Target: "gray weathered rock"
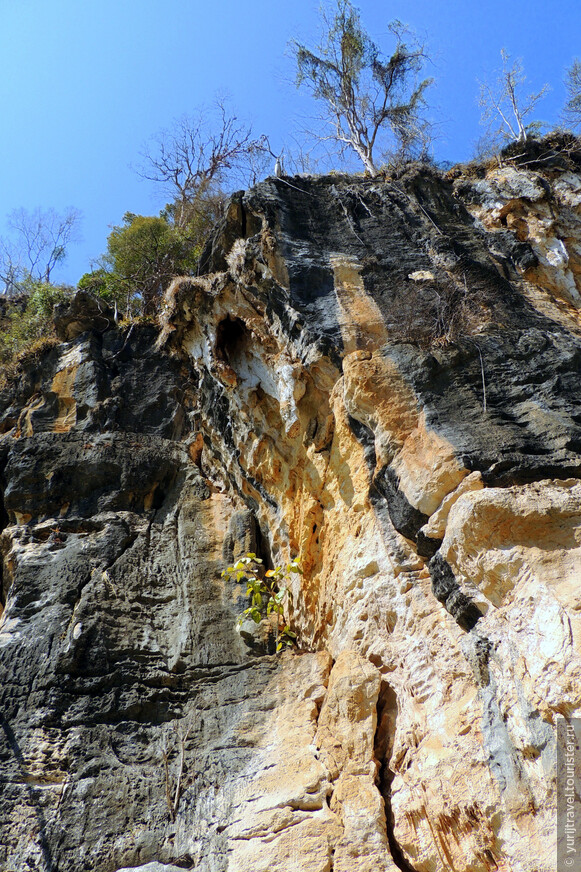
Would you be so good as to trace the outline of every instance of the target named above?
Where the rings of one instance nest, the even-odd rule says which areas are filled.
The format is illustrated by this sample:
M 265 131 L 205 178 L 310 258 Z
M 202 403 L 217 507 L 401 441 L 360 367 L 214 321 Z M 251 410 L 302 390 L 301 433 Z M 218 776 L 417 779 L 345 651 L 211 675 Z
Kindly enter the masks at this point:
M 414 170 L 394 181 L 341 177 L 272 179 L 236 196 L 204 255 L 206 275 L 174 282 L 161 335 L 147 324 L 120 330 L 86 297 L 58 315 L 63 344 L 29 366 L 0 395 L 3 566 L 0 629 L 0 867 L 8 872 L 158 872 L 188 868 L 206 872 L 373 872 L 378 869 L 553 871 L 555 719 L 581 708 L 581 633 L 577 579 L 581 570 L 581 332 L 575 307 L 537 283 L 543 250 L 509 227 L 483 226 L 486 196 L 522 201 L 526 213 L 544 208 L 547 187 L 571 198 L 575 183 L 553 168 L 540 177 L 520 169 L 500 179 L 447 181 L 431 170 Z M 220 576 L 230 562 L 248 550 L 260 554 L 268 567 L 299 556 L 304 574 L 291 577 L 289 617 L 300 648 L 271 656 L 264 623 L 255 640 L 237 620 L 246 604 L 245 588 Z

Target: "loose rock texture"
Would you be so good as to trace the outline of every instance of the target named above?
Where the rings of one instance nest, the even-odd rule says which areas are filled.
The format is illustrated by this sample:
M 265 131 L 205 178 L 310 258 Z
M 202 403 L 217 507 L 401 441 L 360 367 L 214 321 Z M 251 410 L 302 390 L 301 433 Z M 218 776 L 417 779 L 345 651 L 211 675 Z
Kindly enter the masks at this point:
M 106 312 L 82 297 L 57 315 L 62 344 L 28 367 L 1 395 L 2 535 L 0 867 L 8 871 L 111 872 L 195 869 L 205 872 L 372 872 L 376 870 L 553 872 L 555 865 L 555 720 L 581 713 L 581 330 L 579 324 L 580 178 L 573 165 L 527 168 L 513 164 L 476 177 L 417 169 L 394 181 L 336 176 L 269 180 L 234 197 L 204 256 L 204 275 L 176 280 L 168 294 L 164 327 L 117 328 Z M 299 648 L 274 657 L 266 620 L 253 634 L 238 632 L 237 617 L 246 606 L 245 587 L 223 580 L 220 570 L 248 550 L 258 553 L 269 567 L 298 557 L 304 574 L 294 576 L 287 618 L 298 635 Z

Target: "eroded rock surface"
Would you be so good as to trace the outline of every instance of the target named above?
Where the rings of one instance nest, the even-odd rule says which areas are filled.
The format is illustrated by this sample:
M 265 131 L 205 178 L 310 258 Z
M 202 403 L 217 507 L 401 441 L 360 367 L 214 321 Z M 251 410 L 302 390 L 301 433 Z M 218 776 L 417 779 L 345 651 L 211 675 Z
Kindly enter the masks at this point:
M 376 870 L 553 872 L 555 865 L 555 719 L 581 708 L 581 341 L 577 296 L 581 180 L 572 166 L 528 169 L 513 164 L 482 177 L 447 179 L 424 169 L 392 181 L 339 177 L 272 179 L 235 196 L 204 257 L 206 275 L 173 283 L 162 333 L 142 324 L 124 332 L 81 301 L 59 315 L 64 342 L 2 392 L 3 488 L 0 753 L 4 781 L 0 802 L 0 865 L 10 872 L 31 868 L 58 872 L 197 869 L 203 872 L 372 872 Z M 245 605 L 244 588 L 220 577 L 233 557 L 255 550 L 269 567 L 297 556 L 304 572 L 294 576 L 288 618 L 299 637 L 298 648 L 276 657 L 266 643 L 241 637 L 236 620 Z M 548 227 L 547 204 L 561 206 Z M 568 258 L 548 256 L 564 245 Z

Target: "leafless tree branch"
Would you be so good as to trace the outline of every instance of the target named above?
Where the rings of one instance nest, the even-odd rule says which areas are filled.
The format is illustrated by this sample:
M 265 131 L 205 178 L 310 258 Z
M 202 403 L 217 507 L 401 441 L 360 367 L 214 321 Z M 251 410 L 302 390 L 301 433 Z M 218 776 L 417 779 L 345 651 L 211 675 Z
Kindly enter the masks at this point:
M 567 91 L 568 98 L 563 111 L 563 116 L 565 123 L 575 128 L 581 126 L 581 60 L 575 59 L 572 64 L 567 70 L 565 84 Z
M 21 208 L 13 210 L 8 217 L 7 224 L 12 233 L 12 240 L 0 239 L 0 278 L 5 282 L 6 294 L 14 293 L 27 275 L 36 281 L 50 283 L 52 273 L 56 266 L 64 261 L 69 243 L 78 241 L 81 216 L 79 211 L 71 207 L 61 214 L 52 209 L 44 210 L 38 208 L 32 211 Z
M 493 142 L 499 141 L 510 142 L 525 142 L 531 133 L 538 132 L 541 126 L 540 122 L 525 122 L 549 88 L 547 83 L 538 92 L 523 96 L 522 91 L 526 79 L 522 62 L 519 58 L 510 64 L 510 57 L 506 50 L 501 49 L 502 68 L 493 84 L 480 83 L 479 105 L 482 111 L 481 123 L 486 129 L 488 138 Z
M 195 114 L 178 118 L 169 130 L 162 131 L 142 153 L 143 165 L 137 170 L 141 176 L 162 186 L 175 205 L 174 218 L 177 225 L 182 226 L 190 220 L 192 213 L 204 208 L 204 204 L 209 200 L 219 198 L 224 185 L 241 176 L 256 176 L 258 159 L 264 154 L 264 138 L 253 139 L 251 127 L 241 122 L 231 113 L 223 99 L 218 99 L 211 109 L 199 109 Z

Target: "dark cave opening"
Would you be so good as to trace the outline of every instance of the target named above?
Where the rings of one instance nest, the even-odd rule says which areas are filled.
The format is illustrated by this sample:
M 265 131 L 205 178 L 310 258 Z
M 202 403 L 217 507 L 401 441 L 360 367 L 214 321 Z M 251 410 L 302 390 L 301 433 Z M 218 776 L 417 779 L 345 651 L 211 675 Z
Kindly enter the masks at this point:
M 235 361 L 242 355 L 249 340 L 249 332 L 243 321 L 237 317 L 229 316 L 218 323 L 216 330 L 216 338 L 215 351 L 216 357 L 234 368 Z

